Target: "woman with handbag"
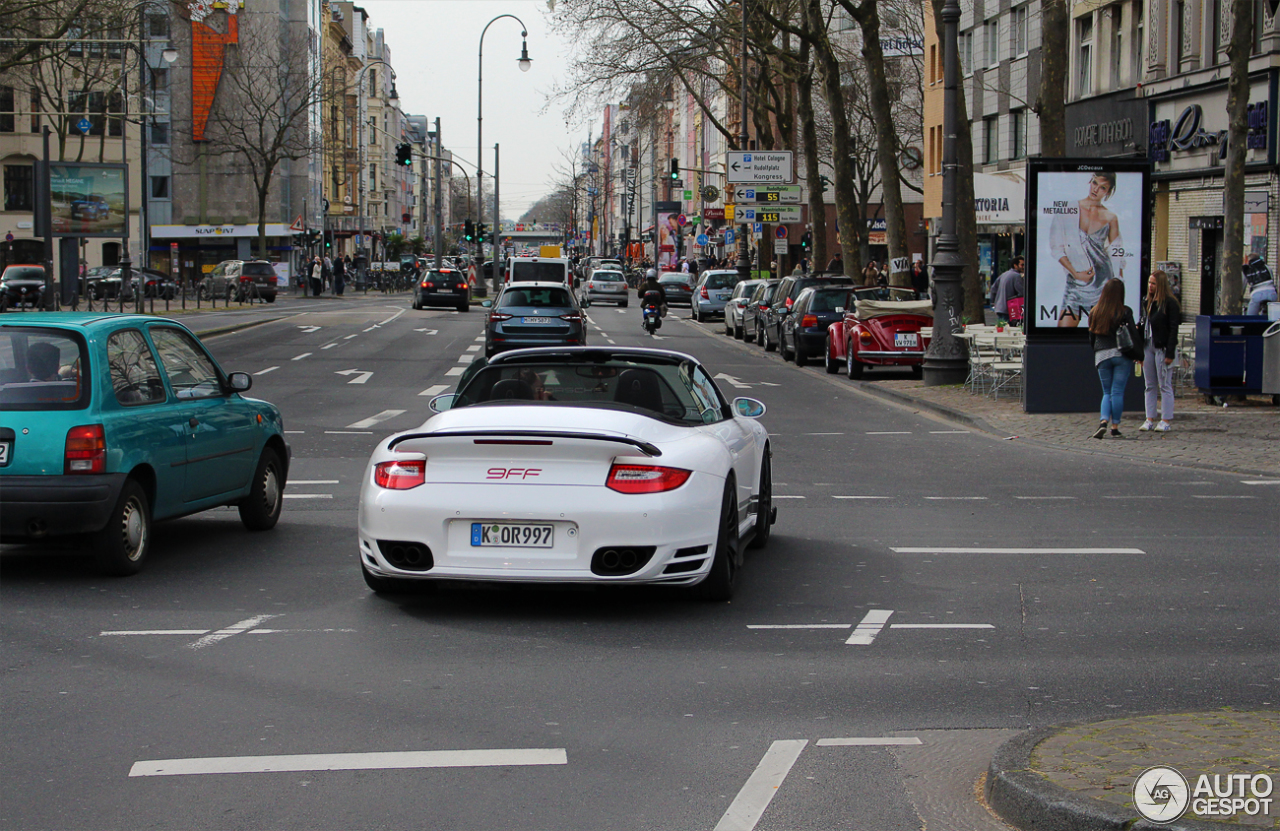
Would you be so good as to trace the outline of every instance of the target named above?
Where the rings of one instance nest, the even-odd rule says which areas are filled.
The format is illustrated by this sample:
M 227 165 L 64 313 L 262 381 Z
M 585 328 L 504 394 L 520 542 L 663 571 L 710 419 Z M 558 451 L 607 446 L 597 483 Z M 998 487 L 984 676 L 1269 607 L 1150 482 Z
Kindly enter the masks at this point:
M 1122 413 L 1124 393 L 1136 357 L 1123 355 L 1121 340 L 1131 355 L 1135 347 L 1141 355 L 1140 335 L 1134 322 L 1132 312 L 1124 303 L 1124 285 L 1119 278 L 1110 278 L 1103 287 L 1098 302 L 1089 312 L 1089 336 L 1102 389 L 1100 423 L 1092 438 L 1102 439 L 1109 429 L 1112 438 L 1122 438 L 1119 428 Z
M 1168 432 L 1171 428 L 1170 421 L 1173 415 L 1174 397 L 1172 377 L 1178 339 L 1177 335 L 1181 312 L 1178 302 L 1174 296 L 1166 272 L 1157 269 L 1149 276 L 1146 299 L 1143 305 L 1140 326 L 1146 340 L 1143 361 L 1143 374 L 1145 385 L 1145 420 L 1139 431 Z M 1157 424 L 1157 398 L 1159 398 L 1159 420 Z

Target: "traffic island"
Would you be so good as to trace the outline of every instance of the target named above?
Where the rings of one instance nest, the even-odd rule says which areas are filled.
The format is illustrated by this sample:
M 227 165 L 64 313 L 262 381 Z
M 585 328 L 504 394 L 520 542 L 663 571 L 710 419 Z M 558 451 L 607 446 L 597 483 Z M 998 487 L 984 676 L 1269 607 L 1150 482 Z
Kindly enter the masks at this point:
M 1226 710 L 1218 712 L 1165 714 L 1045 727 L 1018 735 L 999 748 L 989 767 L 985 787 L 986 802 L 1003 820 L 1024 831 L 1203 831 L 1250 828 L 1280 828 L 1280 793 L 1274 793 L 1276 780 L 1280 778 L 1280 711 L 1237 712 Z

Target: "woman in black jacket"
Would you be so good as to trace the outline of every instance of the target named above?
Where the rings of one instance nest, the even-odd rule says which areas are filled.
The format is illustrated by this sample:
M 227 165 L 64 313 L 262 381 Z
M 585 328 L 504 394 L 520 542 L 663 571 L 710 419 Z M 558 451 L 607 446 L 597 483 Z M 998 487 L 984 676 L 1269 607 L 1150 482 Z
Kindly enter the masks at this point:
M 1102 439 L 1110 427 L 1110 434 L 1114 439 L 1123 437 L 1119 430 L 1125 390 L 1134 362 L 1122 355 L 1117 343 L 1116 333 L 1122 324 L 1133 321 L 1132 310 L 1124 304 L 1124 285 L 1120 279 L 1111 277 L 1103 287 L 1097 304 L 1089 311 L 1089 335 L 1102 388 L 1100 424 L 1092 437 Z
M 1173 413 L 1174 397 L 1172 379 L 1178 339 L 1178 327 L 1181 315 L 1179 304 L 1172 292 L 1167 275 L 1160 269 L 1150 274 L 1140 325 L 1146 340 L 1143 368 L 1145 387 L 1145 422 L 1138 430 L 1145 431 L 1169 432 Z M 1156 421 L 1158 396 L 1160 400 L 1158 424 Z

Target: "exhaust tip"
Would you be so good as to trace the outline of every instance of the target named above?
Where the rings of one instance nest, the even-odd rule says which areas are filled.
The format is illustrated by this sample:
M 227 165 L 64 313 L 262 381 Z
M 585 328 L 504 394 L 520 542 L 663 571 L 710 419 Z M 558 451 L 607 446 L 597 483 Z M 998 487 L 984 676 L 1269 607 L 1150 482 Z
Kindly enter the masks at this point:
M 432 553 L 426 545 L 410 541 L 393 541 L 377 540 L 378 548 L 384 559 L 394 568 L 406 571 L 423 572 L 430 570 L 434 565 Z
M 656 546 L 631 546 L 629 547 L 609 547 L 598 549 L 592 557 L 591 572 L 599 576 L 617 577 L 630 575 L 642 569 L 649 562 L 656 550 Z

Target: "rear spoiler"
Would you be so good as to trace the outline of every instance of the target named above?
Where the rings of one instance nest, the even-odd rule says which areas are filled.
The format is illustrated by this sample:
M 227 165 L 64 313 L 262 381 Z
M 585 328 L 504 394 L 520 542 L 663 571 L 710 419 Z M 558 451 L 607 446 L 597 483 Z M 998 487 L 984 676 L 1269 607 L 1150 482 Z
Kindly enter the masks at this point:
M 660 449 L 650 443 L 627 437 L 594 433 L 572 432 L 536 431 L 476 430 L 474 431 L 447 431 L 427 433 L 414 433 L 398 436 L 389 443 L 388 449 L 394 450 L 397 445 L 406 441 L 422 439 L 447 438 L 482 438 L 495 439 L 516 438 L 553 439 L 557 438 L 616 443 L 632 446 L 648 456 L 657 457 L 662 455 Z

